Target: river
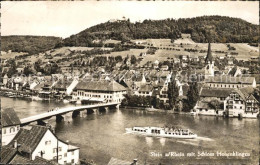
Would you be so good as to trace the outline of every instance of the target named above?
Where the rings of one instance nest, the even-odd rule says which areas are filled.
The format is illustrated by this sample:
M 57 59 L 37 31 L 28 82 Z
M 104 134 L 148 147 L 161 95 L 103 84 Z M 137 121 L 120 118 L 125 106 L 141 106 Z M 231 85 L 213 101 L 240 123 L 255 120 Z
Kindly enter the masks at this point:
M 211 163 L 235 163 L 258 164 L 259 142 L 259 119 L 244 119 L 240 120 L 236 118 L 228 118 L 208 116 L 198 116 L 194 117 L 189 115 L 167 114 L 145 112 L 141 110 L 110 110 L 106 112 L 82 116 L 74 119 L 67 115 L 64 122 L 56 123 L 54 117 L 48 122 L 54 125 L 57 136 L 63 140 L 68 140 L 80 148 L 80 158 L 85 158 L 101 165 L 108 163 L 111 157 L 131 161 L 136 158 L 140 164 L 156 164 L 161 163 L 166 164 Z M 170 125 L 174 125 L 177 127 L 188 128 L 199 136 L 197 139 L 184 140 L 180 139 L 158 138 L 141 136 L 125 133 L 125 128 L 136 126 L 164 126 L 165 124 Z M 30 101 L 5 97 L 1 97 L 1 104 L 2 108 L 13 107 L 20 118 L 29 117 L 29 116 L 45 112 L 50 109 L 57 107 L 74 106 L 76 105 L 65 104 L 56 102 Z M 236 157 L 230 156 L 217 155 L 217 152 L 225 152 L 229 153 L 232 152 L 245 153 L 245 157 L 239 156 Z M 165 154 L 172 152 L 169 156 Z M 194 155 L 190 152 L 195 152 L 195 157 Z M 187 153 L 191 153 L 188 157 Z

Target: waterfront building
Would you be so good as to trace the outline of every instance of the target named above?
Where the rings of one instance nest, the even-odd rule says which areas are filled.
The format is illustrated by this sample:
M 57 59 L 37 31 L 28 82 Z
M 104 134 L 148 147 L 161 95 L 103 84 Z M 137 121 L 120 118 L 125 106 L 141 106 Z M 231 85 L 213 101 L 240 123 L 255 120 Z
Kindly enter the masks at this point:
M 60 164 L 75 164 L 79 162 L 79 148 L 70 144 L 59 139 L 58 138 L 51 130 L 44 126 L 34 125 L 29 125 L 20 129 L 20 130 L 13 139 L 8 145 L 8 147 L 17 146 L 18 146 L 17 151 L 21 153 L 24 157 L 26 157 L 31 160 L 35 160 L 38 156 L 44 159 L 58 162 Z
M 1 114 L 2 133 L 2 146 L 9 144 L 12 139 L 13 139 L 20 129 L 20 125 L 21 123 L 19 118 L 13 108 L 5 108 L 7 109 L 2 109 Z
M 210 104 L 210 102 L 205 101 L 201 100 L 197 102 L 194 108 L 197 114 L 199 115 L 214 116 L 223 116 L 224 112 L 224 110 L 220 108 L 216 109 L 213 108 Z
M 71 84 L 72 86 L 73 80 L 69 80 L 65 79 L 66 80 L 59 80 L 53 87 L 53 91 L 58 94 L 62 95 L 66 95 L 68 94 L 67 91 L 69 88 L 71 91 L 69 94 L 72 92 L 75 87 L 74 85 L 74 88 L 70 89 Z
M 199 115 L 210 115 L 223 116 L 224 112 L 224 110 L 223 105 L 225 100 L 229 95 L 232 91 L 234 89 L 228 88 L 214 88 L 203 87 L 200 91 L 200 98 L 197 102 L 194 108 Z M 216 107 L 212 107 L 212 102 L 214 101 L 215 106 L 218 106 Z M 216 108 L 218 109 L 215 109 Z
M 126 88 L 113 80 L 112 81 L 108 81 L 105 80 L 101 81 L 81 81 L 78 83 L 73 91 L 72 97 L 76 100 L 83 100 L 93 102 L 91 101 L 100 102 L 112 102 L 121 103 L 121 102 L 124 98 L 125 93 L 126 95 Z
M 212 100 L 217 100 L 221 102 L 225 102 L 224 101 L 229 95 L 232 91 L 234 89 L 228 88 L 209 88 L 205 87 L 201 89 L 200 94 L 200 100 L 207 101 L 205 102 L 210 102 Z
M 224 103 L 224 109 L 226 113 L 229 117 L 239 117 L 252 118 L 256 118 L 259 113 L 258 101 L 256 99 L 253 95 L 254 89 L 250 87 L 246 87 L 248 88 L 234 89 L 225 100 Z

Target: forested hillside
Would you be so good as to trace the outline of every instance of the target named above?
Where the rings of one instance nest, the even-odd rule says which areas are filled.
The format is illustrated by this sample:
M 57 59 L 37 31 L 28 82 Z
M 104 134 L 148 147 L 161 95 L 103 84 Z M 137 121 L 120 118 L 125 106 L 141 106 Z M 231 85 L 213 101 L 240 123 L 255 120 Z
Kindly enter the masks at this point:
M 2 36 L 1 39 L 1 51 L 6 51 L 11 50 L 15 52 L 28 52 L 29 54 L 33 54 L 46 51 L 47 50 L 54 48 L 57 43 L 61 42 L 62 39 L 57 37 L 36 36 L 35 36 Z
M 125 41 L 132 39 L 160 38 L 165 38 L 176 39 L 181 37 L 181 33 L 189 33 L 194 41 L 202 43 L 207 42 L 209 37 L 210 37 L 211 42 L 230 43 L 258 43 L 259 37 L 259 26 L 247 22 L 241 19 L 219 16 L 205 16 L 201 17 L 173 20 L 175 19 L 155 20 L 145 20 L 142 22 L 131 23 L 130 20 L 111 22 L 102 23 L 95 26 L 89 28 L 77 34 L 65 39 L 63 44 L 69 46 L 75 45 L 76 46 L 90 45 L 92 44 L 91 40 L 100 39 L 115 39 Z
M 259 25 L 255 25 L 247 22 L 241 19 L 219 16 L 204 16 L 194 18 L 180 19 L 176 20 L 172 19 L 158 20 L 145 20 L 142 22 L 131 23 L 130 19 L 110 22 L 110 21 L 93 26 L 77 34 L 64 39 L 56 37 L 34 36 L 5 36 L 1 37 L 1 50 L 5 51 L 10 50 L 17 52 L 28 52 L 29 54 L 33 54 L 45 51 L 55 47 L 70 46 L 81 46 L 85 47 L 102 46 L 105 39 L 112 39 L 124 41 L 128 41 L 132 39 L 140 39 L 155 38 L 153 39 L 165 38 L 174 40 L 181 37 L 181 33 L 190 33 L 193 41 L 203 43 L 210 41 L 220 43 L 258 43 L 259 39 Z

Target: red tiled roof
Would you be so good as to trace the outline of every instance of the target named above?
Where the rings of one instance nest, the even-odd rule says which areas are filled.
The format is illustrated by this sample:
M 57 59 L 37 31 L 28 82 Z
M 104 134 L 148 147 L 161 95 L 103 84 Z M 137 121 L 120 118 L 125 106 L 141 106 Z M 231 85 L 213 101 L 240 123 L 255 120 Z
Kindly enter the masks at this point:
M 48 129 L 47 127 L 35 125 L 31 125 L 30 127 L 29 125 L 29 129 L 21 128 L 20 130 L 13 139 L 8 145 L 11 146 L 13 145 L 15 140 L 18 141 L 16 142 L 22 146 L 19 147 L 19 151 L 22 151 L 27 153 L 31 153 L 35 150 L 39 143 L 42 139 L 43 135 L 44 136 Z
M 33 161 L 28 158 L 22 156 L 18 154 L 16 154 L 14 158 L 8 163 L 11 164 L 34 164 Z
M 244 87 L 246 88 L 235 89 L 232 91 L 238 93 L 243 99 L 244 100 L 248 99 L 248 98 L 252 100 L 253 99 L 254 99 L 256 98 L 252 95 L 254 91 L 255 90 L 251 87 Z
M 82 81 L 78 83 L 75 89 L 84 90 L 101 91 L 126 91 L 126 88 L 118 83 L 114 81 Z
M 237 77 L 235 77 L 223 75 L 222 76 L 218 76 L 212 77 L 204 81 L 211 83 L 209 82 L 218 83 L 234 84 L 252 84 L 255 79 L 255 77 L 241 77 L 243 76 Z
M 16 125 L 20 125 L 21 123 L 19 118 L 13 108 L 5 108 L 7 109 L 2 109 L 1 116 L 2 114 L 2 118 L 1 120 L 3 127 L 11 126 Z
M 146 85 L 141 85 L 139 91 L 145 92 L 149 92 L 153 90 L 153 86 L 148 84 L 144 84 Z
M 128 161 L 122 160 L 115 158 L 112 157 L 107 165 L 130 165 L 133 163 Z
M 3 146 L 1 150 L 1 162 L 0 164 L 8 164 L 14 157 L 17 153 L 17 150 L 12 147 L 8 146 Z
M 34 160 L 31 162 L 35 165 L 37 164 L 40 165 L 57 165 L 59 164 L 53 161 L 50 161 L 40 157 L 36 156 Z
M 233 90 L 234 89 L 228 88 L 203 88 L 201 91 L 200 96 L 203 97 L 224 97 L 226 98 Z

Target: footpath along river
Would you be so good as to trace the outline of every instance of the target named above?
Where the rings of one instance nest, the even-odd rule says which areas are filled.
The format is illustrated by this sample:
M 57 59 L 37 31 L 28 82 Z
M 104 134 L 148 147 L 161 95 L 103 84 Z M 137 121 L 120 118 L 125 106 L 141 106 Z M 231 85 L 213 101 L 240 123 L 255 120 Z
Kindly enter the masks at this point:
M 259 119 L 244 119 L 240 120 L 236 118 L 227 118 L 208 116 L 198 116 L 194 117 L 189 115 L 167 114 L 146 112 L 142 110 L 120 109 L 118 110 L 110 110 L 106 112 L 88 115 L 71 119 L 71 116 L 66 116 L 65 121 L 56 124 L 55 118 L 50 119 L 49 123 L 55 126 L 55 131 L 58 137 L 64 140 L 68 140 L 75 145 L 80 147 L 80 158 L 85 158 L 92 160 L 98 164 L 103 165 L 107 164 L 112 157 L 125 160 L 131 161 L 136 158 L 139 163 L 156 164 L 160 163 L 167 164 L 209 163 L 235 163 L 258 164 L 259 142 Z M 125 128 L 136 126 L 164 126 L 165 124 L 183 128 L 188 128 L 199 136 L 197 139 L 192 139 L 188 140 L 150 137 L 141 136 L 125 133 Z M 1 97 L 1 107 L 5 108 L 9 107 L 14 108 L 20 118 L 23 118 L 42 113 L 56 107 L 76 106 L 75 105 L 56 102 L 30 101 L 5 97 Z M 228 156 L 224 153 L 231 153 L 239 156 Z

